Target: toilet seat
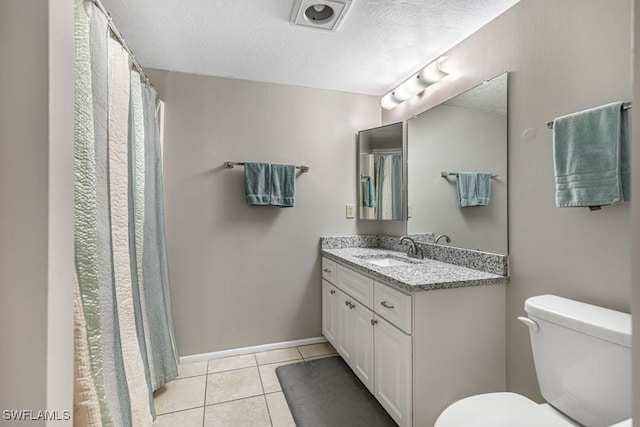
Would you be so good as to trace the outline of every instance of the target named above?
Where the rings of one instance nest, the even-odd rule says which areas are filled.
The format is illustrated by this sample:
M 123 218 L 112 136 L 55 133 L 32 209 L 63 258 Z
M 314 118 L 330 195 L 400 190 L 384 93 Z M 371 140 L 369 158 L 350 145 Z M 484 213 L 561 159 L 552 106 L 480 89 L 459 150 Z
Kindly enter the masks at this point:
M 542 426 L 549 427 L 574 427 L 575 424 L 568 422 L 560 416 L 542 407 L 535 402 L 519 394 L 506 392 L 477 395 L 462 399 L 447 407 L 440 415 L 435 423 L 435 427 L 538 427 Z

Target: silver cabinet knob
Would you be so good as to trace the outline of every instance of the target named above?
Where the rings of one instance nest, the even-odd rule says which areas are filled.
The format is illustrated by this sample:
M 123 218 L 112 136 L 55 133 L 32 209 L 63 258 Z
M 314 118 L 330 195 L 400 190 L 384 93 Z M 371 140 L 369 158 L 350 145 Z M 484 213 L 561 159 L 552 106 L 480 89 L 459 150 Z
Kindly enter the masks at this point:
M 356 305 L 351 303 L 350 305 L 350 309 L 354 309 L 356 306 Z
M 327 273 L 331 273 L 332 271 L 332 270 L 328 268 L 324 268 L 323 271 Z
M 336 291 L 332 289 L 330 290 L 330 294 L 335 294 Z
M 350 306 L 351 302 L 349 301 L 345 301 L 345 305 L 348 306 Z
M 375 319 L 371 319 L 371 325 L 373 326 L 377 324 L 379 322 Z
M 386 301 L 382 301 L 384 302 L 381 302 L 381 305 L 386 308 L 391 309 L 395 308 L 393 307 L 395 306 L 388 303 Z

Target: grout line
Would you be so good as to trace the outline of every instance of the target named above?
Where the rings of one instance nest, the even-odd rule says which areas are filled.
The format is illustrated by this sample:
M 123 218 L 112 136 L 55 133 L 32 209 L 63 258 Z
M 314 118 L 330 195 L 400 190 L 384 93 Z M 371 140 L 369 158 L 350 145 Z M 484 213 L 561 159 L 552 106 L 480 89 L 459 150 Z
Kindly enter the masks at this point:
M 266 398 L 266 394 L 263 394 L 262 396 L 265 402 L 265 403 L 267 410 L 271 427 L 273 427 L 273 420 L 270 412 L 270 408 L 268 402 Z
M 261 394 L 257 394 L 249 396 L 234 399 L 221 402 L 218 402 L 207 405 L 205 405 L 205 408 L 210 406 L 214 406 L 229 403 L 247 399 L 263 396 L 266 394 L 262 393 Z
M 236 371 L 241 369 L 254 368 L 258 366 L 259 365 L 250 365 L 252 366 L 248 366 L 242 367 L 229 369 L 221 371 L 211 372 L 207 372 L 206 376 L 207 375 L 211 375 L 223 373 L 232 371 Z
M 200 408 L 202 406 L 194 406 L 196 407 L 192 407 L 178 410 L 167 412 L 160 414 L 155 414 L 158 416 L 155 418 L 167 415 L 174 414 L 179 412 L 183 412 L 192 410 Z
M 205 427 L 206 407 L 207 392 L 208 384 L 208 361 L 207 363 L 207 375 L 205 375 L 205 382 L 204 399 L 202 413 L 202 427 Z

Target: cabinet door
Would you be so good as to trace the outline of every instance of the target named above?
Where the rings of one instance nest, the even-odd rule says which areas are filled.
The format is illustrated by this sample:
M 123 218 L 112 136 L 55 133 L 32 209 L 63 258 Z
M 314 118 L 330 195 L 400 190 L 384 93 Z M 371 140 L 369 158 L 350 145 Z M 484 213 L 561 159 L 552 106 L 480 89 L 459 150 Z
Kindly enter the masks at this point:
M 352 305 L 353 331 L 353 339 L 354 343 L 352 353 L 351 368 L 373 395 L 373 359 L 374 341 L 373 312 L 358 302 Z
M 354 299 L 338 289 L 337 288 L 335 296 L 337 296 L 336 301 L 336 339 L 337 345 L 335 348 L 345 361 L 351 366 L 354 343 L 353 336 L 353 317 L 351 307 Z
M 336 309 L 337 291 L 335 287 L 323 279 L 322 284 L 322 333 L 334 347 L 337 347 L 336 338 L 336 329 L 337 325 L 336 318 Z
M 374 373 L 375 379 L 374 394 L 377 399 L 397 423 L 400 427 L 411 426 L 412 420 L 411 402 L 412 398 L 411 393 L 411 337 L 393 326 L 379 316 L 375 316 L 374 339 L 374 356 L 375 366 Z

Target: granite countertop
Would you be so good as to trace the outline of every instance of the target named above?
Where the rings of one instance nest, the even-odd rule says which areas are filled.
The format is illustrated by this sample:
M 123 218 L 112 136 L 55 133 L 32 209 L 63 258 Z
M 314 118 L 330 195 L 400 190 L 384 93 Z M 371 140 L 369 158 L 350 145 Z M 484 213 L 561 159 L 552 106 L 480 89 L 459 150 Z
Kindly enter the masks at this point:
M 431 259 L 416 259 L 408 257 L 406 253 L 377 248 L 357 248 L 322 249 L 322 254 L 326 257 L 369 275 L 405 292 L 411 292 L 495 284 L 504 284 L 510 281 L 508 277 L 492 274 Z M 406 261 L 408 265 L 382 267 L 368 262 L 367 259 L 384 258 L 389 256 L 396 259 Z

